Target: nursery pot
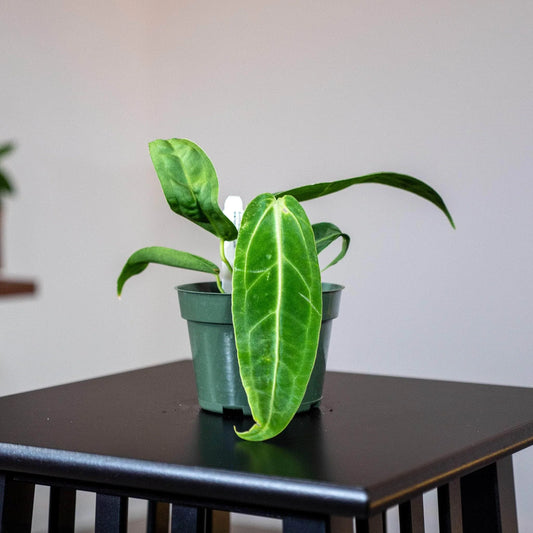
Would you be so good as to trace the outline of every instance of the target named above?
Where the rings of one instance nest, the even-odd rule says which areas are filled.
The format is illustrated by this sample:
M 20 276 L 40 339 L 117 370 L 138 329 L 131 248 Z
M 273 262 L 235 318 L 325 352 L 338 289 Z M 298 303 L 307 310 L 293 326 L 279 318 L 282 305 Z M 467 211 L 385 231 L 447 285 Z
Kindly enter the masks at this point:
M 240 378 L 231 312 L 231 294 L 219 292 L 214 281 L 182 285 L 177 287 L 181 316 L 187 320 L 199 403 L 203 409 L 219 413 L 230 411 L 240 411 L 247 416 L 251 414 L 245 391 Z M 332 320 L 338 316 L 342 286 L 323 282 L 322 287 L 323 308 L 319 344 L 314 368 L 299 412 L 308 410 L 312 407 L 319 405 L 321 399 Z

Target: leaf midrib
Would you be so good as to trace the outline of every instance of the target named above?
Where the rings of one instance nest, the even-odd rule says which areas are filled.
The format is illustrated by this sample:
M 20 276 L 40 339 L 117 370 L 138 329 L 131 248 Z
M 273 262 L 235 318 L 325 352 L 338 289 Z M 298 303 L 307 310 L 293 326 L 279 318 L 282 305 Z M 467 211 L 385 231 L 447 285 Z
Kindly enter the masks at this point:
M 275 391 L 276 389 L 280 355 L 279 353 L 280 339 L 280 325 L 281 305 L 282 283 L 283 278 L 281 269 L 283 260 L 282 256 L 281 235 L 279 219 L 281 215 L 279 201 L 273 203 L 275 219 L 275 232 L 277 237 L 276 241 L 277 249 L 277 256 L 278 278 L 276 314 L 276 341 L 275 354 L 274 377 L 272 383 L 272 391 L 270 395 L 270 408 L 269 412 L 271 418 L 274 411 Z

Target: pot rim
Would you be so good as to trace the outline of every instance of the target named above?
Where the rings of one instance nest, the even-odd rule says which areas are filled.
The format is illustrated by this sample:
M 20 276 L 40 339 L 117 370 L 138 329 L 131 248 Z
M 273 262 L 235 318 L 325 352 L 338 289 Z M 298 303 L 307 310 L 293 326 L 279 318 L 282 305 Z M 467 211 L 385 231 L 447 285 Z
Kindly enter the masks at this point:
M 196 282 L 179 285 L 174 287 L 178 292 L 194 294 L 209 294 L 209 295 L 225 297 L 231 296 L 231 293 L 219 293 L 216 282 L 212 281 L 208 282 Z M 336 292 L 346 289 L 344 285 L 327 282 L 322 282 L 322 294 Z

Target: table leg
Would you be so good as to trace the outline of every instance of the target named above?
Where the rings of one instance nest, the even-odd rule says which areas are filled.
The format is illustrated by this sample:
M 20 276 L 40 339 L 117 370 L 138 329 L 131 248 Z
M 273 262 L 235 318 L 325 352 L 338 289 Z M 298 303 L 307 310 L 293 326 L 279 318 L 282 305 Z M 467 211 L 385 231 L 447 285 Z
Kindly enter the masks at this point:
M 95 533 L 126 533 L 127 529 L 128 499 L 126 497 L 102 494 L 96 494 Z
M 62 487 L 56 487 L 52 486 L 50 489 L 49 516 L 48 525 L 48 533 L 74 533 L 75 527 L 75 518 L 76 490 Z
M 0 533 L 9 533 L 13 532 L 22 533 L 30 533 L 32 520 L 34 493 L 34 484 L 15 481 L 8 475 L 4 474 L 0 476 Z
M 438 502 L 439 524 L 439 529 L 441 533 L 463 533 L 461 502 L 461 487 L 459 479 L 454 479 L 447 484 L 438 488 Z
M 512 462 L 513 457 L 509 456 L 470 474 L 462 478 L 461 483 L 463 533 L 477 533 L 481 531 L 485 533 L 518 533 Z
M 356 519 L 356 529 L 357 533 L 386 533 L 386 527 L 385 512 L 371 517 L 365 520 L 363 519 Z
M 424 519 L 423 496 L 419 495 L 406 502 L 399 504 L 400 533 L 424 533 Z

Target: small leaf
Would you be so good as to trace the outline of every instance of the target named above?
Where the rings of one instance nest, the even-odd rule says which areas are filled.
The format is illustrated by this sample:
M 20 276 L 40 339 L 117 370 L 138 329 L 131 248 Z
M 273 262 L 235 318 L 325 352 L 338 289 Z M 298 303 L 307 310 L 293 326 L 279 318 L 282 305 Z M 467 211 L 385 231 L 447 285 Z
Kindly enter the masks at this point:
M 0 145 L 0 157 L 6 155 L 14 150 L 15 146 L 13 143 L 9 142 Z
M 342 238 L 342 245 L 341 250 L 337 256 L 324 268 L 321 270 L 323 271 L 337 263 L 346 255 L 350 242 L 350 237 L 346 234 L 341 232 L 341 230 L 334 224 L 326 222 L 322 222 L 313 225 L 312 227 L 315 239 L 317 250 L 317 254 L 319 254 L 332 243 L 339 238 Z
M 299 201 L 309 200 L 340 191 L 355 184 L 368 183 L 378 183 L 402 189 L 426 199 L 438 207 L 447 217 L 453 228 L 456 228 L 453 220 L 444 202 L 438 193 L 432 188 L 421 180 L 407 175 L 394 173 L 377 173 L 364 176 L 335 181 L 331 182 L 327 182 L 304 186 L 282 192 L 276 193 L 276 197 L 287 195 L 293 196 Z
M 315 362 L 320 328 L 322 303 L 320 274 L 313 232 L 304 210 L 294 198 L 287 196 L 276 200 L 273 195 L 264 194 L 255 198 L 248 206 L 243 216 L 236 249 L 233 280 L 232 310 L 241 379 L 248 398 L 255 424 L 249 431 L 237 433 L 243 439 L 257 441 L 272 438 L 285 429 L 300 406 Z
M 147 267 L 149 263 L 155 263 L 175 267 L 204 272 L 218 275 L 219 271 L 218 266 L 206 259 L 189 253 L 168 248 L 155 246 L 151 247 L 143 248 L 133 253 L 127 261 L 117 281 L 117 292 L 120 297 L 125 282 L 131 277 L 144 271 Z
M 10 182 L 4 172 L 0 171 L 0 195 L 9 193 L 13 193 L 14 191 L 12 184 Z
M 200 147 L 192 142 L 185 139 L 171 139 L 167 140 L 155 140 L 149 143 L 149 148 L 151 157 L 166 198 L 172 210 L 204 228 L 218 237 L 227 241 L 231 241 L 237 239 L 237 231 L 234 225 L 224 214 L 218 204 L 219 185 L 215 170 L 210 160 Z
M 4 194 L 9 194 L 14 192 L 14 189 L 5 172 L 0 170 L 0 196 Z M 0 145 L 0 158 L 8 154 L 14 150 L 15 146 L 12 142 L 8 142 Z

